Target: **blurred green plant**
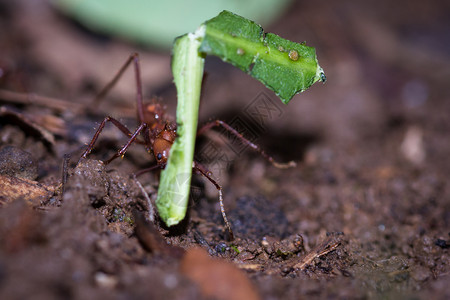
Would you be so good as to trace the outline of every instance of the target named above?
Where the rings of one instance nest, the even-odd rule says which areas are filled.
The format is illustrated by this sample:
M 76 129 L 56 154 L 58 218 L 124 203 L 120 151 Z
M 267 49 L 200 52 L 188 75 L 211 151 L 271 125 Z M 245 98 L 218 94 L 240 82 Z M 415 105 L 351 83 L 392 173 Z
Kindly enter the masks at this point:
M 95 31 L 121 37 L 130 40 L 149 46 L 156 46 L 163 49 L 171 49 L 174 38 L 188 32 L 194 31 L 200 23 L 226 9 L 248 17 L 262 24 L 268 24 L 279 16 L 292 0 L 248 0 L 244 1 L 230 0 L 174 0 L 170 1 L 136 0 L 129 1 L 119 0 L 52 0 L 56 7 L 86 26 Z

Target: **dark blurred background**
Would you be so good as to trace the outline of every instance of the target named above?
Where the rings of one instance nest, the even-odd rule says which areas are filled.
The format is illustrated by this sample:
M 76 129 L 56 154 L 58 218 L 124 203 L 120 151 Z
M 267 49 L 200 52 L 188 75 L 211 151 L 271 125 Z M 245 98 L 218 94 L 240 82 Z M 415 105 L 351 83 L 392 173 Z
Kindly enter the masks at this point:
M 328 138 L 349 142 L 360 135 L 376 135 L 385 125 L 402 121 L 404 111 L 412 112 L 411 118 L 432 117 L 422 109 L 449 98 L 448 91 L 450 40 L 449 1 L 371 1 L 294 1 L 279 9 L 281 16 L 266 22 L 264 29 L 296 42 L 305 41 L 316 49 L 320 63 L 329 79 L 325 85 L 317 84 L 307 91 L 295 97 L 288 107 L 282 106 L 284 115 L 268 125 L 276 132 L 314 132 Z M 0 31 L 0 85 L 4 88 L 21 92 L 34 92 L 74 101 L 88 101 L 115 73 L 131 52 L 140 52 L 145 89 L 147 97 L 154 95 L 163 97 L 173 113 L 176 101 L 170 73 L 170 51 L 158 46 L 153 47 L 123 36 L 116 37 L 82 22 L 79 17 L 72 19 L 67 11 L 61 10 L 45 1 L 0 1 L 1 26 Z M 263 91 L 276 101 L 276 96 L 250 77 L 215 58 L 208 58 L 206 65 L 208 79 L 205 85 L 200 116 L 203 121 L 209 118 L 232 115 L 241 110 Z M 132 71 L 114 89 L 113 96 L 123 109 L 132 106 L 134 93 Z M 113 109 L 114 99 L 101 107 L 106 111 Z M 269 6 L 261 11 L 274 9 Z M 168 22 L 172 22 L 171 16 L 167 16 Z M 193 6 L 192 11 L 201 9 Z M 127 113 L 134 113 L 132 108 Z

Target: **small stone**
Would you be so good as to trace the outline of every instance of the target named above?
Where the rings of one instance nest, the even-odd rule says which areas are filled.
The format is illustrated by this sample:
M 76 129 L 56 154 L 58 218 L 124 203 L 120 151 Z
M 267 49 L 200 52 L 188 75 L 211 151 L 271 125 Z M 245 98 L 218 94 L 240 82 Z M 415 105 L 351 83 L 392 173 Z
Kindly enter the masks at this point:
M 95 277 L 95 281 L 97 285 L 103 288 L 110 289 L 112 289 L 116 287 L 118 283 L 118 280 L 116 276 L 106 274 L 102 272 L 97 272 L 94 277 Z
M 429 269 L 423 266 L 416 266 L 418 267 L 414 267 L 410 274 L 413 279 L 420 282 L 427 280 L 430 276 L 431 274 Z

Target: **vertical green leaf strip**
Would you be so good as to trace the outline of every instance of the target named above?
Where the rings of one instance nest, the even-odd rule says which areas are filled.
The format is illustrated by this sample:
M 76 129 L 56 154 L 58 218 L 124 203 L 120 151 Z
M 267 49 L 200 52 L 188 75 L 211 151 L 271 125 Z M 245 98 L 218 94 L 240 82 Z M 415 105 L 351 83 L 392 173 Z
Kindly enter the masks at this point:
M 304 91 L 317 81 L 325 78 L 322 69 L 318 64 L 314 48 L 287 40 L 271 33 L 265 34 L 261 26 L 251 21 L 227 11 L 223 11 L 216 17 L 206 22 L 206 34 L 200 46 L 199 51 L 220 57 L 224 61 L 229 62 L 259 80 L 278 95 L 286 105 L 296 93 Z
M 179 223 L 185 216 L 188 204 L 192 171 L 192 165 L 197 127 L 200 94 L 204 63 L 204 58 L 200 55 L 198 49 L 205 32 L 204 25 L 194 33 L 190 33 L 178 38 L 175 42 L 172 60 L 172 70 L 177 91 L 178 102 L 177 107 L 177 137 L 172 147 L 166 168 L 162 171 L 161 176 L 156 204 L 161 219 L 169 226 Z

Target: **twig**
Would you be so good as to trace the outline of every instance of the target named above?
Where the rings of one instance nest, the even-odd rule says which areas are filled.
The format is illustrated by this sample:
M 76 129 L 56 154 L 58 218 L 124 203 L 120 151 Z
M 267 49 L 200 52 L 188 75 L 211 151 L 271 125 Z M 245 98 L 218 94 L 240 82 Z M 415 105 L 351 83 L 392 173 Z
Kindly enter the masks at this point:
M 314 259 L 325 255 L 337 249 L 337 248 L 341 243 L 341 242 L 339 238 L 335 236 L 330 236 L 330 237 L 326 239 L 321 243 L 318 245 L 307 254 L 298 262 L 293 266 L 293 269 L 302 270 L 304 270 L 307 266 L 311 264 Z
M 35 94 L 29 93 L 30 94 L 24 93 L 19 93 L 0 89 L 0 99 L 3 101 L 15 103 L 26 104 L 31 104 L 38 105 L 46 107 L 57 110 L 61 112 L 69 110 L 77 110 L 85 108 L 81 103 L 71 102 L 54 98 L 44 96 L 40 96 Z
M 147 201 L 148 209 L 148 221 L 151 221 L 149 222 L 154 223 L 155 219 L 155 211 L 152 203 L 150 198 L 146 192 L 142 185 L 137 179 L 135 175 L 133 173 L 133 177 L 135 182 L 138 186 L 140 189 L 142 194 L 146 200 Z

